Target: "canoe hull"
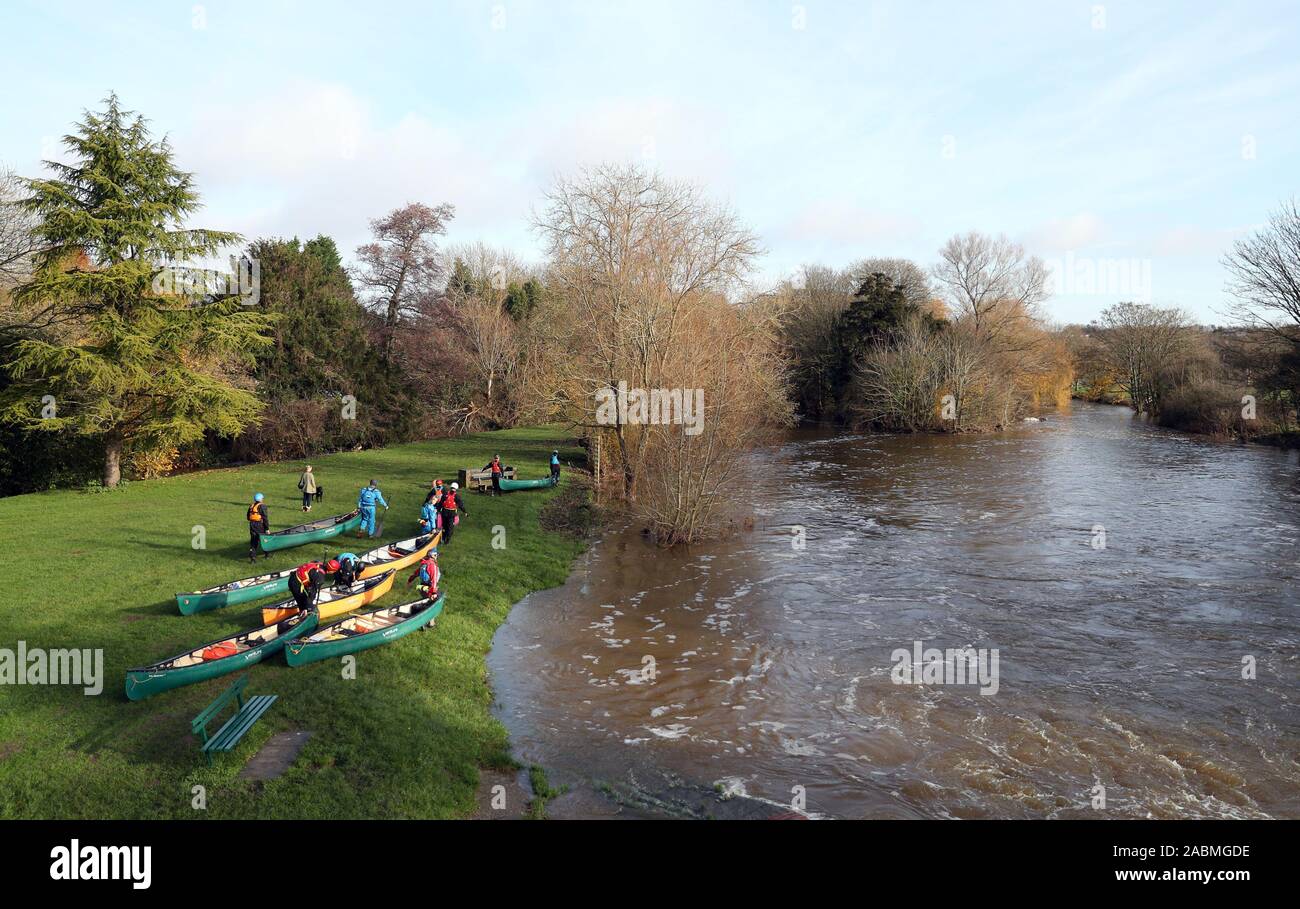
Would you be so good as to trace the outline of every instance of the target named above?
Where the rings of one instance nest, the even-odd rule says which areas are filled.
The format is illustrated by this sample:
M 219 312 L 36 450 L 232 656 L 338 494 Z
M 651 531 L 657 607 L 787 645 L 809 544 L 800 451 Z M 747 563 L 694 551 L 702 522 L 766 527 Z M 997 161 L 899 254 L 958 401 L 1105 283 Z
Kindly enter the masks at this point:
M 189 615 L 197 613 L 281 595 L 288 592 L 288 581 L 291 571 L 285 571 L 283 576 L 257 584 L 230 590 L 176 594 L 177 605 L 181 614 Z
M 554 477 L 547 477 L 547 478 L 532 480 L 514 480 L 504 479 L 500 480 L 500 487 L 502 491 L 509 491 L 529 489 L 546 488 L 554 486 L 558 484 L 558 478 Z
M 387 575 L 386 579 L 352 595 L 325 602 L 318 602 L 315 611 L 321 621 L 339 616 L 356 609 L 382 597 L 391 589 L 396 574 L 392 569 L 386 569 Z M 298 613 L 296 602 L 290 599 L 278 604 L 262 609 L 263 625 L 270 625 L 288 618 Z
M 379 631 L 337 640 L 314 642 L 296 640 L 286 645 L 285 654 L 286 662 L 291 666 L 298 666 L 325 659 L 335 658 L 380 646 L 402 638 L 432 623 L 442 612 L 445 599 L 444 593 L 428 608 L 401 622 Z
M 362 517 L 359 511 L 345 516 L 338 516 L 344 519 L 330 526 L 290 533 L 283 532 L 264 534 L 259 537 L 259 547 L 264 553 L 291 548 L 309 543 L 323 541 L 357 529 L 362 524 Z
M 303 620 L 280 636 L 241 653 L 197 665 L 170 669 L 152 669 L 148 667 L 128 670 L 125 682 L 125 692 L 129 700 L 141 700 L 171 689 L 223 676 L 259 662 L 282 649 L 287 643 L 300 636 L 314 631 L 318 624 L 318 618 L 314 612 L 308 614 Z
M 376 564 L 367 564 L 357 577 L 362 580 L 377 576 L 388 570 L 399 571 L 419 562 L 429 550 L 438 545 L 441 535 L 439 530 L 430 536 L 428 543 L 418 548 L 410 554 Z

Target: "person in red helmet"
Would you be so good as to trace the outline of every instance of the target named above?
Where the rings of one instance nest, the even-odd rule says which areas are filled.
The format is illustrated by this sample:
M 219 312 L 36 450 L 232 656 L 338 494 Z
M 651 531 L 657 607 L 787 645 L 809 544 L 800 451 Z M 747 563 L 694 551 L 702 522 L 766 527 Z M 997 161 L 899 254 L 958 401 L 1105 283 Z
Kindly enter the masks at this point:
M 307 611 L 314 606 L 320 591 L 325 585 L 327 573 L 338 572 L 339 564 L 337 560 L 331 559 L 327 562 L 312 561 L 299 566 L 294 570 L 289 579 L 289 589 L 300 611 Z
M 434 599 L 438 598 L 441 575 L 441 571 L 437 563 L 437 550 L 431 550 L 428 555 L 418 563 L 416 569 L 408 579 L 407 586 L 418 579 L 417 589 L 421 595 L 429 599 Z

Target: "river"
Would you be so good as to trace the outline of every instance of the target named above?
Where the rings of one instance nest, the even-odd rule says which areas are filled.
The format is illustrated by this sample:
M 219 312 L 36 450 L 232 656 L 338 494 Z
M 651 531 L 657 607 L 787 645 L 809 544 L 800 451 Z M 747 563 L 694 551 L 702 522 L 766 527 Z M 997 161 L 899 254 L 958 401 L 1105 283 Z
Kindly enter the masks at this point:
M 612 529 L 580 559 L 566 585 L 521 600 L 497 634 L 487 664 L 516 758 L 541 765 L 570 793 L 553 804 L 558 816 L 768 816 L 791 812 L 826 818 L 1300 817 L 1300 743 L 1297 570 L 1300 553 L 1300 474 L 1295 453 L 1201 439 L 1149 426 L 1121 408 L 1075 403 L 1071 409 L 997 435 L 883 436 L 800 430 L 749 460 L 736 497 L 754 525 L 720 542 L 667 552 L 649 545 L 631 529 Z M 911 651 L 921 648 L 971 648 L 997 654 L 996 684 L 898 684 L 898 650 Z

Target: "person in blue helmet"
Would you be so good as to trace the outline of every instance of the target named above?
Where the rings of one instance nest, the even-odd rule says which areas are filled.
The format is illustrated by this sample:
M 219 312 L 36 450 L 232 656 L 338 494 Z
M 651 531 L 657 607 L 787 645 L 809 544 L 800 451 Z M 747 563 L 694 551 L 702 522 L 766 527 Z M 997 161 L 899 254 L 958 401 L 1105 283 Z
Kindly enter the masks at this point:
M 260 535 L 269 532 L 269 519 L 262 493 L 257 493 L 247 510 L 246 515 L 249 526 L 249 556 L 250 562 L 255 562 L 256 555 L 260 547 Z M 268 558 L 269 554 L 263 552 L 263 558 Z
M 336 560 L 340 566 L 334 573 L 334 587 L 350 587 L 358 580 L 358 576 L 365 567 L 354 553 L 344 552 L 339 555 Z
M 375 518 L 376 505 L 381 505 L 387 509 L 389 506 L 378 487 L 376 479 L 371 479 L 368 486 L 362 488 L 358 498 L 357 505 L 362 515 L 363 520 L 358 536 L 374 536 L 376 527 Z

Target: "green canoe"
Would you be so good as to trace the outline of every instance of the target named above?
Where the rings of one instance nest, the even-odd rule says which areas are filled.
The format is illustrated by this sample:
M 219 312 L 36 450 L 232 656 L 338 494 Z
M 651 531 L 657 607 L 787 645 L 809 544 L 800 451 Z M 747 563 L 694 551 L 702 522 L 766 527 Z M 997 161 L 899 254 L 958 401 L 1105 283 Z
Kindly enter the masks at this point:
M 229 582 L 225 584 L 193 592 L 175 594 L 180 613 L 187 615 L 288 593 L 289 576 L 296 570 L 291 568 L 276 572 Z
M 347 514 L 323 519 L 274 532 L 260 535 L 259 544 L 262 551 L 267 552 L 295 547 L 303 544 L 325 540 L 356 529 L 361 525 L 362 517 L 359 509 Z
M 551 487 L 557 485 L 558 481 L 557 477 L 548 476 L 547 478 L 534 480 L 519 480 L 501 479 L 499 483 L 501 491 L 508 491 Z
M 310 635 L 288 643 L 285 652 L 286 661 L 291 666 L 299 666 L 311 662 L 345 655 L 385 644 L 405 636 L 433 622 L 443 609 L 445 593 L 433 601 L 424 599 L 355 615 L 322 628 Z
M 197 648 L 147 666 L 128 670 L 125 682 L 126 696 L 132 700 L 141 700 L 166 690 L 228 674 L 243 669 L 282 649 L 288 641 L 317 628 L 318 614 L 313 610 L 304 614 L 298 614 L 279 623 L 246 631 L 202 645 Z

